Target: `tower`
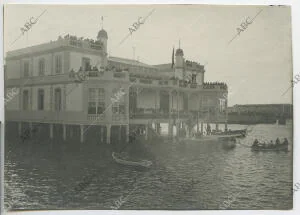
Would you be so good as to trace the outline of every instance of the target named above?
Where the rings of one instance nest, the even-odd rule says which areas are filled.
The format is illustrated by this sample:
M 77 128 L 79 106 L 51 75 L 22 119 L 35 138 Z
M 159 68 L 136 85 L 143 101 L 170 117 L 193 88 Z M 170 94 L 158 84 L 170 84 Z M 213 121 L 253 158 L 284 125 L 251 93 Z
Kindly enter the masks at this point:
M 176 55 L 175 70 L 175 78 L 179 78 L 177 79 L 182 80 L 184 77 L 184 56 L 183 58 L 184 54 L 183 51 L 180 47 L 180 40 L 179 43 L 179 47 L 176 51 L 175 57 Z
M 106 54 L 107 52 L 107 43 L 108 37 L 107 33 L 103 28 L 103 16 L 101 17 L 102 25 L 101 29 L 98 33 L 97 37 L 97 41 L 100 41 L 103 45 L 103 49 L 105 52 Z
M 100 59 L 101 65 L 96 66 L 100 68 L 97 69 L 101 70 L 100 67 L 106 67 L 107 65 L 107 43 L 108 37 L 107 33 L 103 28 L 103 15 L 101 18 L 102 24 L 102 28 L 98 33 L 97 38 L 97 42 L 101 42 L 99 43 L 103 44 L 103 53 L 100 57 Z

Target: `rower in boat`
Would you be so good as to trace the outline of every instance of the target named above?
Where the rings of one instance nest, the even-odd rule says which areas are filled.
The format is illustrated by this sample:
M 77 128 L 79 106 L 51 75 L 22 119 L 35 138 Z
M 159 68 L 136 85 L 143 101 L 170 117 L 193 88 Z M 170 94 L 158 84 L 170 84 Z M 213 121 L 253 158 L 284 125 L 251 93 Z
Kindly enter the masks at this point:
M 258 142 L 259 143 L 257 139 L 256 138 L 253 144 L 253 146 L 256 146 L 254 147 L 258 146 Z
M 265 142 L 261 144 L 261 142 L 260 144 L 256 138 L 251 148 L 252 148 L 252 150 L 258 151 L 262 150 L 263 151 L 283 151 L 281 150 L 287 151 L 288 149 L 288 142 L 286 138 L 285 138 L 283 143 L 281 145 L 279 139 L 275 141 L 277 143 L 275 144 L 274 145 L 273 140 L 271 140 L 269 144 L 266 144 Z

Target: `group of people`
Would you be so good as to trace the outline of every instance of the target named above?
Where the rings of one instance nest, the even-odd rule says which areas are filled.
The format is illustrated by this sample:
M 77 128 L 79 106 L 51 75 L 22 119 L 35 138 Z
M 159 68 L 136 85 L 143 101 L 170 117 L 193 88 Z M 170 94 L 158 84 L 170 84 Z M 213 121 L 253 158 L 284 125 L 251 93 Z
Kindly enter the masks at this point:
M 270 140 L 272 141 L 268 144 L 267 144 L 264 142 L 261 144 L 256 138 L 253 144 L 254 147 L 272 148 L 277 146 L 284 145 L 288 145 L 288 141 L 287 138 L 284 138 L 284 141 L 281 143 L 279 139 L 280 138 L 277 138 L 274 145 L 273 140 Z

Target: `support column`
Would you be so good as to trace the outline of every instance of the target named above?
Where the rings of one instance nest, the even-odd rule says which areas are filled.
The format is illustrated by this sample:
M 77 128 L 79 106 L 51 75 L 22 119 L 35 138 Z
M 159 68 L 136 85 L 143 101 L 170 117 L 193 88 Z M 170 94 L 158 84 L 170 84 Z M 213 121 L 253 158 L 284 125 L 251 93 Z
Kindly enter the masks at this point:
M 228 129 L 228 125 L 226 121 L 225 123 L 225 131 L 229 130 Z
M 219 125 L 220 124 L 216 123 L 216 131 L 220 130 L 219 129 Z
M 156 126 L 155 130 L 158 135 L 160 135 L 160 123 L 155 123 L 155 128 Z
M 83 143 L 84 141 L 84 125 L 80 125 L 80 142 Z
M 171 118 L 169 121 L 169 126 L 168 133 L 169 137 L 173 137 L 173 124 Z
M 145 140 L 148 140 L 148 137 L 149 133 L 148 135 L 149 130 L 148 132 L 149 126 L 147 123 L 145 126 Z
M 106 126 L 106 133 L 107 131 L 106 140 L 107 144 L 110 144 L 111 143 L 110 138 L 111 140 L 111 125 L 109 124 L 107 125 Z
M 121 143 L 121 138 L 122 140 L 121 136 L 122 131 L 121 133 L 122 130 L 122 125 L 120 125 L 118 129 L 118 142 Z
M 159 109 L 159 108 L 160 104 L 159 106 L 160 98 L 160 94 L 159 90 L 156 90 L 155 93 L 155 112 L 157 113 Z
M 22 134 L 22 122 L 18 122 L 18 133 L 20 137 Z
M 198 121 L 199 116 L 199 115 L 197 117 L 196 133 L 199 133 L 199 119 Z M 197 115 L 198 114 L 199 114 L 198 112 Z
M 126 143 L 130 142 L 129 141 L 129 124 L 124 126 L 127 128 L 126 129 Z
M 49 124 L 50 130 L 50 139 L 53 139 L 53 124 Z
M 179 137 L 180 125 L 180 121 L 177 121 L 176 126 L 176 136 Z
M 203 136 L 203 122 L 201 122 L 201 133 Z
M 70 134 L 70 138 L 74 137 L 73 136 L 73 126 L 71 125 L 69 126 Z
M 186 123 L 185 125 L 186 137 L 189 138 L 189 132 L 188 125 Z
M 172 102 L 172 91 L 169 91 L 169 118 L 171 118 Z
M 61 125 L 63 126 L 63 140 L 66 141 L 66 125 L 65 124 Z
M 104 130 L 103 126 L 100 126 L 100 133 L 101 137 L 100 138 L 102 144 L 104 141 Z

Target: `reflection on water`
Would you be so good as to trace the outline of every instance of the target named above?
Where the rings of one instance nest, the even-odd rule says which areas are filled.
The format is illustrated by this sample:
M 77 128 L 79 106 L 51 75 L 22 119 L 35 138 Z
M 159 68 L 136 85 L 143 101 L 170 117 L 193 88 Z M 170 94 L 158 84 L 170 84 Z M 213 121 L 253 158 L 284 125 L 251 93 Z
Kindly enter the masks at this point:
M 226 151 L 217 143 L 178 145 L 155 142 L 145 145 L 144 151 L 131 150 L 131 154 L 142 156 L 152 160 L 155 164 L 149 171 L 145 171 L 121 166 L 114 163 L 110 155 L 112 150 L 106 145 L 94 145 L 87 143 L 80 148 L 72 143 L 57 143 L 52 145 L 48 142 L 19 144 L 15 141 L 6 142 L 8 148 L 5 166 L 5 201 L 10 204 L 12 209 L 110 209 L 115 205 L 115 201 L 121 198 L 125 199 L 119 209 L 215 209 L 224 208 L 224 200 L 233 199 L 227 209 L 292 209 L 292 197 L 291 193 L 292 185 L 292 129 L 283 126 L 273 125 L 257 125 L 250 128 L 251 132 L 246 138 L 241 140 L 235 149 Z M 267 140 L 287 137 L 290 143 L 290 152 L 252 152 L 249 148 L 255 138 L 263 138 Z M 79 183 L 86 182 L 84 189 L 78 189 Z M 231 126 L 232 129 L 240 129 L 244 126 Z M 14 145 L 18 147 L 9 147 Z

